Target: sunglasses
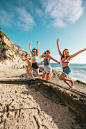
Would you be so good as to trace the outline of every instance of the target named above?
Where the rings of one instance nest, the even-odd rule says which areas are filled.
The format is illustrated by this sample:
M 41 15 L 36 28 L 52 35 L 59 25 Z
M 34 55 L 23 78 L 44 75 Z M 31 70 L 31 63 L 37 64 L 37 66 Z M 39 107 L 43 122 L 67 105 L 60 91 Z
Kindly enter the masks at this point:
M 31 51 L 34 52 L 36 52 L 36 50 Z
M 46 52 L 50 53 L 51 52 L 47 50 Z

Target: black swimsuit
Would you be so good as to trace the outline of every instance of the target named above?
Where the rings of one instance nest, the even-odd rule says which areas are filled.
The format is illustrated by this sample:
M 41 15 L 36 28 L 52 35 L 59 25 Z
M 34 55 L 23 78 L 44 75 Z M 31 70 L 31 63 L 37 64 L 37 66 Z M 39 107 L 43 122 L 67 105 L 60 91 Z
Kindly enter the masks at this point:
M 37 62 L 33 63 L 32 62 L 32 66 L 34 69 L 38 69 L 39 67 L 37 63 Z

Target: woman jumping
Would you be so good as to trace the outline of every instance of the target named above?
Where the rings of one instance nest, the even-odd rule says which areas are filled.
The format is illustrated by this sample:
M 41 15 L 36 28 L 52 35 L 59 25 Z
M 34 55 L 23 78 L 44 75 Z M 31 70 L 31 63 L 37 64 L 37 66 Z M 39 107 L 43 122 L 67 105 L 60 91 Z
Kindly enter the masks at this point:
M 27 65 L 28 64 L 26 71 L 28 75 L 29 74 L 29 70 L 32 64 L 31 61 L 31 57 L 30 56 L 28 57 L 27 53 L 25 56 L 25 59 L 21 58 L 20 54 L 19 56 L 22 60 L 23 61 L 27 61 Z
M 50 65 L 50 59 L 54 60 L 55 62 L 59 63 L 61 62 L 59 62 L 51 56 L 51 54 L 50 50 L 46 50 L 39 58 L 43 58 L 44 56 L 44 61 L 42 61 L 41 63 L 42 65 L 42 62 L 44 62 L 44 71 L 42 75 L 42 79 L 46 78 L 46 81 L 49 81 L 51 79 L 52 75 L 55 75 L 56 77 L 55 71 L 52 72 L 52 67 Z
M 39 67 L 37 63 L 37 59 L 39 54 L 39 44 L 38 46 L 39 41 L 37 41 L 37 49 L 34 48 L 34 50 L 33 48 L 31 52 L 31 43 L 33 42 L 30 42 L 29 47 L 31 55 L 32 63 L 32 65 L 30 69 L 29 68 L 29 73 L 35 81 L 35 78 L 32 73 L 33 69 L 35 69 L 37 75 L 41 75 L 43 74 L 39 72 Z
M 82 52 L 86 50 L 86 48 L 85 49 L 81 50 L 74 54 L 73 55 L 69 55 L 69 50 L 67 49 L 64 50 L 62 54 L 59 47 L 59 43 L 58 42 L 59 42 L 59 38 L 57 38 L 57 48 L 58 48 L 58 51 L 61 58 L 61 62 L 62 62 L 62 68 L 63 68 L 63 71 L 62 74 L 59 77 L 60 80 L 63 80 L 69 86 L 69 91 L 72 87 L 74 85 L 74 81 L 68 78 L 68 76 L 67 75 L 69 75 L 70 72 L 71 72 L 71 70 L 69 66 L 69 62 L 71 60 L 71 58 L 75 57 L 77 55 Z M 69 82 L 71 82 L 69 83 Z M 71 83 L 71 84 L 70 83 Z

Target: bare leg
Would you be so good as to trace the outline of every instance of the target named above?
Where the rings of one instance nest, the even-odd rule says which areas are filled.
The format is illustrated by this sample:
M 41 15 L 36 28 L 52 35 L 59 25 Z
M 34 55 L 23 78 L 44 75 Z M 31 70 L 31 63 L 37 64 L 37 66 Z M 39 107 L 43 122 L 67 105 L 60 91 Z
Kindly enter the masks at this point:
M 29 73 L 29 69 L 30 69 L 27 65 L 26 73 L 27 72 L 28 75 Z
M 44 79 L 46 75 L 43 71 L 42 78 L 43 79 Z
M 39 71 L 39 67 L 38 69 L 34 69 L 36 70 L 36 74 L 38 75 L 42 75 L 44 73 L 40 72 Z
M 54 70 L 50 75 L 49 73 L 49 81 L 54 74 L 56 78 L 56 74 Z
M 64 79 L 64 82 L 68 85 L 69 85 L 70 88 L 70 84 L 66 81 Z
M 71 85 L 69 89 L 70 90 L 73 86 L 74 85 L 74 81 L 72 79 L 71 81 Z
M 29 73 L 34 80 L 35 80 L 35 78 L 32 73 L 33 72 L 33 68 L 32 67 L 29 69 Z
M 53 71 L 53 76 L 54 74 L 56 78 L 56 75 L 55 71 Z
M 64 77 L 65 82 L 66 81 L 66 85 L 68 82 L 67 81 L 70 81 L 71 82 L 71 85 L 69 87 L 69 91 L 73 86 L 74 85 L 74 81 L 70 79 L 68 79 L 67 77 Z M 69 84 L 68 85 L 69 85 Z
M 62 73 L 59 77 L 60 80 L 63 80 L 69 87 L 69 91 L 72 87 L 74 82 L 72 81 L 74 80 L 68 79 L 68 78 L 66 74 Z M 71 82 L 71 86 L 68 82 L 67 81 Z
M 46 74 L 46 81 L 49 81 L 51 79 L 52 75 L 55 75 L 55 71 L 54 70 L 51 74 L 49 73 Z
M 50 73 L 46 73 L 46 81 L 48 81 L 50 77 Z

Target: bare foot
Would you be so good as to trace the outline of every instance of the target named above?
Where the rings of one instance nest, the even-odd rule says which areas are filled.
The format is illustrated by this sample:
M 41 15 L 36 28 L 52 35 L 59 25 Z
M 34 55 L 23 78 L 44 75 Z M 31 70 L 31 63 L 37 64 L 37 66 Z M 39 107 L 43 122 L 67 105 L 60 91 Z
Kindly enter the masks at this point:
M 72 81 L 71 79 L 71 87 L 70 85 L 69 90 L 73 87 L 74 83 L 73 79 Z
M 35 80 L 35 77 L 32 79 Z
M 35 78 L 32 73 L 29 73 L 33 79 L 34 81 L 35 79 Z
M 53 71 L 53 76 L 54 74 L 56 78 L 56 75 L 55 71 Z
M 35 79 L 34 75 L 33 77 L 32 77 L 34 81 Z

